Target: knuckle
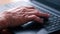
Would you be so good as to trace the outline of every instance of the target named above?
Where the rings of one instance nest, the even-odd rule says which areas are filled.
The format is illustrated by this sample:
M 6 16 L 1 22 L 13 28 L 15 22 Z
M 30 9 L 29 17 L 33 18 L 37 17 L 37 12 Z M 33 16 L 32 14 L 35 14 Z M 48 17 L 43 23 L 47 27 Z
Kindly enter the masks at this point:
M 32 15 L 32 17 L 36 17 L 36 15 Z
M 33 15 L 32 15 L 27 17 L 34 18 L 37 16 Z
M 32 17 L 34 20 L 37 16 L 36 15 L 32 15 Z
M 39 14 L 38 10 L 37 12 L 36 10 L 35 14 Z
M 36 13 L 38 14 L 40 12 L 37 11 Z

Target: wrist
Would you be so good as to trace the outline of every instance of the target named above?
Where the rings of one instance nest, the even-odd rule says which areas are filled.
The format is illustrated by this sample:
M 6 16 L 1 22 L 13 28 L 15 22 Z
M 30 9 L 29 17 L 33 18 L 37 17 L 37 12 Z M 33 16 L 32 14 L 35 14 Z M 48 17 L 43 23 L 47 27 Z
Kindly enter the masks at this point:
M 5 14 L 6 13 L 1 13 L 0 16 L 0 28 L 4 28 L 8 27 L 10 23 L 9 18 L 10 18 L 9 15 Z

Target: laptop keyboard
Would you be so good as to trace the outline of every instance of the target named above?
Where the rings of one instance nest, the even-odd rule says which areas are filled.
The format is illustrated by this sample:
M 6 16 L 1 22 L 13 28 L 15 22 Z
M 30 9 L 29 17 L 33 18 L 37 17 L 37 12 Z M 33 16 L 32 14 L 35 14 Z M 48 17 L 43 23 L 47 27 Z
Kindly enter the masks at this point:
M 57 30 L 60 30 L 60 17 L 50 14 L 52 15 L 50 16 L 49 20 L 45 26 L 45 29 L 50 32 L 53 32 Z
M 45 13 L 49 13 L 50 15 L 48 22 L 47 21 L 45 25 L 44 26 L 44 27 L 48 32 L 49 33 L 50 33 L 60 30 L 60 17 L 57 12 L 51 11 L 53 10 L 48 10 L 45 8 L 41 7 L 40 3 L 39 5 L 35 3 L 35 5 L 33 1 L 31 1 L 33 6 L 34 6 L 40 10 L 41 11 Z M 37 7 L 37 5 L 38 5 L 38 6 Z

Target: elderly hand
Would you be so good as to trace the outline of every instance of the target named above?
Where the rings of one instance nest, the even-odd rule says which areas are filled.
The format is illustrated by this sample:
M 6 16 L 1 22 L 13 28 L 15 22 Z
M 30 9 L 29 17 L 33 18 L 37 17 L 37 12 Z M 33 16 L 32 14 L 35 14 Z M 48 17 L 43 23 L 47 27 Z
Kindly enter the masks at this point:
M 42 17 L 48 18 L 49 15 L 44 13 L 40 13 L 42 12 L 38 10 L 33 7 L 29 6 L 31 7 L 21 7 L 8 11 L 2 13 L 2 14 L 4 18 L 5 19 L 0 18 L 3 20 L 0 20 L 0 26 L 6 27 L 9 26 L 16 26 L 21 25 L 29 21 L 36 21 L 40 23 L 43 23 L 43 18 L 39 18 Z

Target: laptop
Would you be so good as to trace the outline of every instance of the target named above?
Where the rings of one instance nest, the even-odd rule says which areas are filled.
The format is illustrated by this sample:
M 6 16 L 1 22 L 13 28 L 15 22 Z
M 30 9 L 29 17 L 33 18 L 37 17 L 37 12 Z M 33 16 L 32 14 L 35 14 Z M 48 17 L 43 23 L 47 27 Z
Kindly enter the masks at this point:
M 47 21 L 43 28 L 44 29 L 49 33 L 52 33 L 60 30 L 60 3 L 59 5 L 60 1 L 60 0 L 30 0 L 31 3 L 30 4 L 35 7 L 41 11 L 45 13 L 49 13 L 50 15 L 49 20 L 48 18 L 48 23 Z

